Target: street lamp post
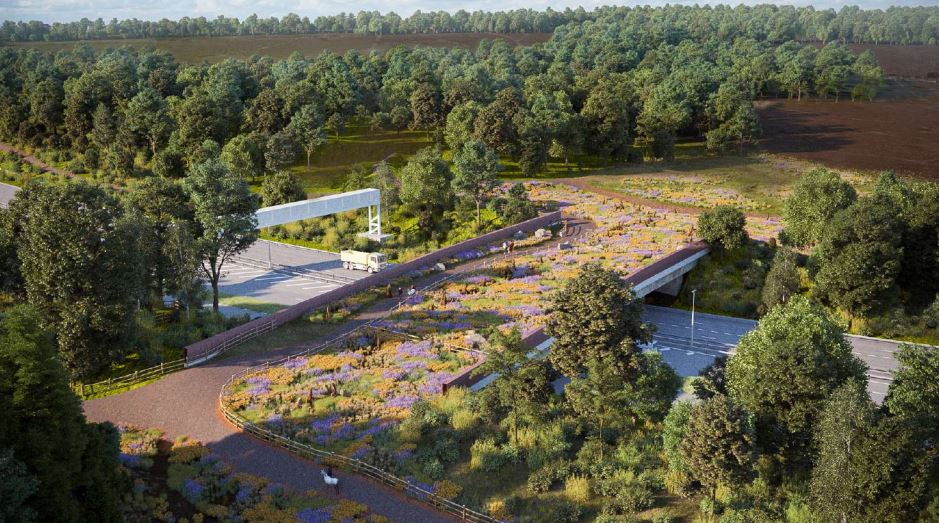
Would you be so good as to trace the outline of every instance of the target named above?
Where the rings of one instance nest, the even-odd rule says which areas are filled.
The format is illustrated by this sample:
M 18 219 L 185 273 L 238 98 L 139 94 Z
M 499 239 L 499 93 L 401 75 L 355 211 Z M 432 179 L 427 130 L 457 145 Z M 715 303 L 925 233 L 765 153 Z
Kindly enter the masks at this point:
M 694 328 L 695 306 L 695 301 L 696 293 L 697 289 L 691 289 L 692 297 L 691 321 L 691 347 L 694 348 Z

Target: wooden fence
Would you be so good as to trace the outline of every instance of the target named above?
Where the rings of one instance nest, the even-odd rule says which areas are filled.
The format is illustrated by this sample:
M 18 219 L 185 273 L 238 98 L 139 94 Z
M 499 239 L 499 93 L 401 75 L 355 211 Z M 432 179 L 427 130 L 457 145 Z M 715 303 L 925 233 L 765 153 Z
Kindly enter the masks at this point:
M 406 496 L 427 504 L 441 511 L 471 523 L 498 523 L 495 518 L 440 496 L 414 483 L 361 460 L 300 443 L 250 422 L 227 407 L 224 398 L 235 382 L 245 376 L 283 364 L 293 359 L 320 352 L 343 340 L 369 330 L 369 326 L 363 326 L 299 353 L 243 370 L 231 376 L 222 388 L 219 395 L 219 408 L 225 419 L 243 431 L 315 462 L 338 467 L 372 479 L 386 486 L 402 491 Z
M 173 372 L 184 369 L 186 365 L 186 360 L 183 358 L 180 359 L 161 363 L 152 367 L 135 371 L 119 377 L 113 378 L 90 384 L 73 384 L 73 390 L 79 395 L 81 399 L 86 399 L 98 394 L 104 394 L 112 391 L 130 387 L 137 384 L 153 380 Z

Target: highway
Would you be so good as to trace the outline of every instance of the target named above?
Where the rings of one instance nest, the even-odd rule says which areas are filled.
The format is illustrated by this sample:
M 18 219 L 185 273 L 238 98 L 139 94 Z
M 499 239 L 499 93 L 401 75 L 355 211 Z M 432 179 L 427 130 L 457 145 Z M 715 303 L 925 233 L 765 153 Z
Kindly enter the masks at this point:
M 691 312 L 683 310 L 646 305 L 644 319 L 658 329 L 653 338 L 653 347 L 661 353 L 664 360 L 674 367 L 681 376 L 695 376 L 719 355 L 732 355 L 740 338 L 756 326 L 756 321 L 696 312 L 693 346 L 691 340 Z M 851 335 L 846 335 L 846 339 L 851 343 L 854 352 L 868 367 L 868 388 L 874 401 L 882 403 L 892 378 L 892 372 L 898 365 L 892 354 L 898 350 L 899 342 Z
M 330 291 L 355 280 L 368 276 L 367 272 L 342 269 L 338 254 L 264 240 L 258 240 L 223 268 L 223 274 L 218 286 L 222 293 L 237 296 L 246 296 L 268 303 L 291 305 Z
M 14 197 L 16 193 L 19 189 L 18 187 L 3 183 L 0 183 L 0 207 L 7 207 L 10 201 Z

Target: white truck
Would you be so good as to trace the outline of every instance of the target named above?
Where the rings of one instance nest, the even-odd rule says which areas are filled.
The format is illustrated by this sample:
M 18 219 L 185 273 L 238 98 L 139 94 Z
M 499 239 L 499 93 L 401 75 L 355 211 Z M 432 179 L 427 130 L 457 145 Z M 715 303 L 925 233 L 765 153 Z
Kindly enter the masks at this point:
M 340 252 L 340 259 L 345 269 L 352 270 L 365 270 L 371 273 L 378 272 L 387 267 L 388 263 L 385 255 L 381 253 L 374 253 L 350 250 L 344 250 Z

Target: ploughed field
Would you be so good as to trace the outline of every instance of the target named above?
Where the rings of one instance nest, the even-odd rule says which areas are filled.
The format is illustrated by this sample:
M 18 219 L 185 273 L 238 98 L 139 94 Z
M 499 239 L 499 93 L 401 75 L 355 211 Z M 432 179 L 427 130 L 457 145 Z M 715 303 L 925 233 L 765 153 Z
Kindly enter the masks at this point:
M 186 63 L 217 62 L 230 57 L 245 59 L 253 55 L 270 56 L 275 60 L 285 59 L 293 52 L 298 51 L 308 57 L 315 57 L 326 49 L 338 54 L 354 49 L 366 54 L 374 50 L 382 52 L 399 45 L 411 46 L 475 48 L 483 40 L 502 40 L 512 45 L 528 45 L 547 41 L 552 33 L 508 34 L 484 33 L 461 33 L 394 35 L 376 35 L 341 33 L 324 33 L 320 34 L 236 36 L 146 39 L 122 39 L 89 41 L 85 42 L 96 50 L 126 46 L 162 49 L 174 54 L 179 62 Z M 10 45 L 30 47 L 53 52 L 74 47 L 78 42 L 68 41 L 64 42 L 21 42 Z
M 881 92 L 873 102 L 853 102 L 845 96 L 839 101 L 803 97 L 803 101 L 789 100 L 763 100 L 756 103 L 763 131 L 762 145 L 767 151 L 811 161 L 834 167 L 873 171 L 888 170 L 939 180 L 939 68 L 939 45 L 899 46 L 895 45 L 851 44 L 851 49 L 857 53 L 870 49 L 889 78 Z

